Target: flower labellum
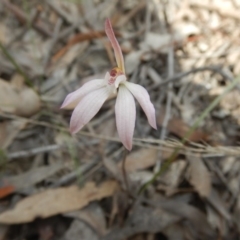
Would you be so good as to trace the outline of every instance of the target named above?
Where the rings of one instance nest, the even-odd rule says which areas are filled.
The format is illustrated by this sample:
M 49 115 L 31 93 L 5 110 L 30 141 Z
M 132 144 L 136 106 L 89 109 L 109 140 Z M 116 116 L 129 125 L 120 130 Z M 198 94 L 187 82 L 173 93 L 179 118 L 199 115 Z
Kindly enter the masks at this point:
M 61 107 L 63 108 L 74 102 L 78 102 L 72 114 L 70 122 L 70 131 L 72 134 L 76 133 L 95 116 L 107 99 L 114 94 L 117 94 L 117 98 L 115 108 L 117 130 L 121 141 L 126 148 L 130 151 L 132 148 L 132 140 L 134 131 L 136 116 L 136 108 L 134 98 L 136 98 L 146 115 L 149 123 L 156 130 L 156 125 L 155 110 L 153 104 L 151 103 L 149 95 L 145 88 L 139 85 L 127 81 L 127 78 L 125 74 L 124 60 L 120 46 L 115 36 L 109 18 L 105 22 L 105 31 L 107 36 L 110 41 L 113 48 L 117 64 L 117 67 L 113 68 L 110 72 L 107 72 L 104 79 L 91 80 L 75 91 L 67 95 Z

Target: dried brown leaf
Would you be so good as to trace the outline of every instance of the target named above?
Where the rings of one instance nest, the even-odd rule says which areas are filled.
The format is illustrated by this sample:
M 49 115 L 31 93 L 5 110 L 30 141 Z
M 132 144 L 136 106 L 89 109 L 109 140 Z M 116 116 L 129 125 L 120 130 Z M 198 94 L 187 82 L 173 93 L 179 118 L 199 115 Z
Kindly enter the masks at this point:
M 2 139 L 3 141 L 0 146 L 3 149 L 7 149 L 18 134 L 22 129 L 24 129 L 27 123 L 27 121 L 17 120 L 13 120 L 11 121 L 7 121 L 6 128 L 1 134 L 1 137 L 5 137 Z
M 24 223 L 29 222 L 33 220 L 37 217 L 46 218 L 58 214 L 76 210 L 85 207 L 89 202 L 111 196 L 116 190 L 118 186 L 115 181 L 107 181 L 100 185 L 101 186 L 96 186 L 94 182 L 88 182 L 84 188 L 80 189 L 76 186 L 72 186 L 64 188 L 54 189 L 50 189 L 24 199 L 18 203 L 16 205 L 13 209 L 4 212 L 0 214 L 0 223 L 9 224 L 13 224 Z
M 90 206 L 85 207 L 84 209 L 64 214 L 64 216 L 71 217 L 82 221 L 86 223 L 99 234 L 101 235 L 105 234 L 106 230 L 106 222 L 104 213 L 101 207 L 96 203 L 92 203 L 88 205 Z
M 133 152 L 127 156 L 126 162 L 125 164 L 127 172 L 133 172 L 138 170 L 142 170 L 150 167 L 154 165 L 156 162 L 158 150 L 154 149 L 140 149 L 140 150 Z M 162 151 L 162 155 L 164 159 L 165 159 L 171 155 L 171 153 L 166 151 Z M 121 170 L 121 163 L 119 163 L 119 167 Z
M 36 113 L 40 108 L 40 99 L 39 97 L 34 90 L 25 86 L 20 87 L 20 88 L 13 85 L 1 79 L 0 80 L 0 103 L 1 101 L 0 111 L 9 112 L 20 116 L 24 116 L 27 117 L 32 115 Z
M 190 127 L 180 119 L 176 118 L 173 118 L 169 120 L 167 128 L 169 132 L 170 132 L 176 135 L 181 138 L 185 137 L 186 133 L 189 131 Z M 204 141 L 208 141 L 208 135 L 202 131 L 200 130 L 195 130 L 191 135 L 189 138 L 189 141 L 195 142 Z M 161 127 L 164 119 L 164 114 L 161 114 L 157 119 L 158 126 L 159 124 Z
M 8 186 L 1 187 L 0 190 L 0 199 L 5 197 L 13 193 L 14 193 L 15 189 L 15 187 L 11 185 L 6 185 Z
M 166 196 L 170 196 L 174 194 L 180 190 L 176 187 L 178 187 L 184 176 L 185 169 L 187 164 L 185 160 L 180 160 L 180 159 L 177 161 L 172 163 L 167 172 L 164 173 L 160 178 L 161 180 L 159 186 L 158 184 L 158 189 L 161 190 L 161 189 L 165 191 Z
M 211 179 L 210 174 L 207 168 L 204 164 L 201 158 L 195 157 L 188 157 L 188 160 L 190 164 L 190 170 L 189 168 L 190 174 L 189 181 L 194 187 L 201 196 L 205 197 L 209 196 L 211 189 Z

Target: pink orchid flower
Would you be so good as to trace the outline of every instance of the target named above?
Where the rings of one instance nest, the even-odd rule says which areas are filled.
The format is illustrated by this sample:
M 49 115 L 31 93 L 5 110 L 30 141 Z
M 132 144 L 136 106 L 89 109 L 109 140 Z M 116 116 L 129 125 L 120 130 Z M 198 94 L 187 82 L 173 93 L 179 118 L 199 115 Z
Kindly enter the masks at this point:
M 147 117 L 149 123 L 154 129 L 158 128 L 156 126 L 155 110 L 153 104 L 151 103 L 149 95 L 145 88 L 137 84 L 128 82 L 125 73 L 124 60 L 120 46 L 116 39 L 109 18 L 105 22 L 105 30 L 106 34 L 109 39 L 114 50 L 115 58 L 116 56 L 117 67 L 113 68 L 110 72 L 107 72 L 104 79 L 98 79 L 89 81 L 77 90 L 67 95 L 61 107 L 61 109 L 74 102 L 78 102 L 72 114 L 70 122 L 70 131 L 72 134 L 76 133 L 95 116 L 102 106 L 105 101 L 114 94 L 117 94 L 117 98 L 115 107 L 116 121 L 117 128 L 120 139 L 125 147 L 130 151 L 132 148 L 132 140 L 134 131 L 136 115 L 136 108 L 134 98 L 135 97 L 141 106 Z

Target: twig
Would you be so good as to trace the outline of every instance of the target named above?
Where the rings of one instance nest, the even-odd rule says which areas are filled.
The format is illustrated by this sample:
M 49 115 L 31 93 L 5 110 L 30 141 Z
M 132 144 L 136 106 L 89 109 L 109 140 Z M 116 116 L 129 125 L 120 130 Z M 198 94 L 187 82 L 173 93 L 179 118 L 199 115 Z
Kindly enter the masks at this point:
M 30 157 L 40 153 L 43 153 L 57 150 L 61 148 L 62 146 L 55 144 L 54 145 L 50 145 L 41 147 L 35 148 L 28 150 L 24 150 L 12 153 L 5 154 L 7 155 L 5 156 L 9 159 L 7 160 L 12 160 L 25 157 Z
M 77 179 L 78 176 L 81 175 L 82 175 L 91 170 L 91 169 L 99 162 L 94 160 L 90 162 L 85 164 L 74 171 L 69 173 L 70 174 L 65 175 L 62 177 L 56 182 L 51 185 L 52 188 L 56 188 L 70 183 Z
M 156 149 L 159 150 L 159 144 L 162 144 L 162 149 L 171 152 L 175 148 L 180 148 L 180 153 L 184 153 L 186 151 L 192 153 L 188 156 L 195 156 L 196 153 L 198 157 L 200 152 L 207 155 L 203 157 L 214 157 L 217 156 L 219 157 L 228 155 L 231 156 L 239 156 L 240 152 L 240 147 L 228 146 L 227 147 L 221 146 L 214 147 L 198 144 L 198 148 L 185 146 L 179 141 L 175 141 L 175 142 L 168 140 L 161 141 L 160 139 L 146 139 L 134 138 L 132 143 L 136 146 L 152 149 Z M 46 122 L 40 121 L 35 120 L 5 113 L 0 113 L 0 117 L 4 117 L 4 118 L 21 120 L 34 125 L 42 126 L 57 130 L 64 132 L 69 133 L 69 129 Z M 88 137 L 104 140 L 120 143 L 121 141 L 117 138 L 100 135 L 96 135 L 83 131 L 79 131 L 79 135 L 83 136 Z M 211 156 L 208 154 L 212 154 Z
M 171 81 L 168 85 L 167 101 L 166 108 L 166 114 L 165 114 L 160 135 L 160 139 L 163 140 L 165 139 L 167 130 L 168 123 L 170 119 L 171 115 L 171 109 L 173 94 L 172 89 L 172 85 Z M 168 53 L 168 76 L 169 78 L 173 76 L 174 72 L 174 50 L 172 45 L 170 45 Z M 154 171 L 155 173 L 159 171 L 161 166 L 162 154 L 161 148 L 160 149 L 158 153 L 157 159 Z M 160 148 L 161 146 L 160 144 Z
M 179 73 L 170 78 L 167 78 L 167 80 L 163 82 L 159 83 L 156 84 L 148 88 L 148 91 L 151 91 L 156 89 L 171 82 L 178 80 L 191 74 L 192 74 L 203 71 L 212 71 L 212 72 L 220 74 L 222 77 L 230 81 L 233 81 L 233 78 L 223 71 L 220 67 L 212 66 L 204 66 L 206 67 L 201 67 L 193 69 L 190 70 L 182 73 Z

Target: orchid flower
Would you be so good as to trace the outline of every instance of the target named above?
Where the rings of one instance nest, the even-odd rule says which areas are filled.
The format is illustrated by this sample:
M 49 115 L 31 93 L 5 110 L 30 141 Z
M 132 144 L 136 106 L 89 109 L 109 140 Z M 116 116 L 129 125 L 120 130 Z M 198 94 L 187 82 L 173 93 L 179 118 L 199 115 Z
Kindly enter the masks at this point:
M 137 84 L 128 82 L 125 71 L 123 55 L 119 44 L 115 36 L 109 18 L 105 22 L 105 31 L 107 36 L 110 41 L 113 48 L 117 64 L 117 67 L 113 68 L 110 72 L 107 72 L 104 79 L 91 80 L 75 91 L 67 95 L 61 107 L 63 108 L 74 102 L 78 103 L 72 114 L 70 122 L 70 131 L 72 134 L 76 133 L 95 116 L 102 106 L 105 101 L 110 97 L 117 94 L 115 109 L 117 130 L 121 141 L 126 148 L 130 151 L 132 148 L 132 140 L 134 131 L 136 116 L 136 108 L 134 98 L 135 97 L 139 103 L 146 115 L 149 123 L 156 130 L 156 125 L 155 110 L 153 104 L 151 103 L 149 95 L 145 88 Z

